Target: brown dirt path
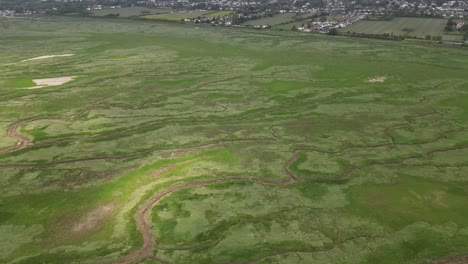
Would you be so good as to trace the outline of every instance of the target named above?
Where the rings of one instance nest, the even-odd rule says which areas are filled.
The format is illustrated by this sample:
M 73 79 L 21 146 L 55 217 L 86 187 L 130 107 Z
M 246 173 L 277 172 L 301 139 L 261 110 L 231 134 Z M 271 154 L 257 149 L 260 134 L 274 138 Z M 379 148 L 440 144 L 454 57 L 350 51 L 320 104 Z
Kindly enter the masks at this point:
M 26 137 L 18 133 L 17 129 L 27 122 L 29 121 L 27 120 L 23 121 L 21 121 L 13 124 L 9 126 L 6 132 L 7 136 L 14 138 L 18 141 L 16 145 L 9 147 L 1 149 L 0 150 L 0 154 L 4 154 L 21 149 L 25 148 L 32 145 L 32 142 Z
M 158 193 L 140 207 L 134 217 L 137 227 L 143 238 L 143 245 L 137 250 L 112 263 L 115 264 L 125 264 L 134 263 L 143 260 L 143 259 L 151 256 L 156 243 L 153 239 L 151 221 L 146 215 L 150 209 L 154 207 L 161 199 L 173 193 L 173 192 L 185 189 L 204 186 L 212 184 L 221 183 L 241 181 L 253 181 L 270 184 L 274 184 L 274 183 L 266 181 L 237 177 L 227 178 L 193 182 L 181 184 L 171 186 Z M 279 185 L 293 183 L 294 181 L 286 180 L 288 181 L 278 182 Z
M 6 131 L 7 136 L 14 138 L 18 141 L 16 145 L 0 149 L 0 155 L 5 154 L 19 150 L 33 145 L 33 142 L 26 137 L 18 133 L 18 129 L 22 126 L 30 122 L 40 120 L 71 120 L 77 117 L 82 115 L 88 111 L 88 109 L 78 111 L 77 113 L 68 116 L 62 117 L 33 117 L 22 120 L 14 123 L 9 126 Z
M 151 219 L 148 219 L 147 214 L 160 200 L 174 192 L 184 189 L 209 185 L 219 183 L 245 181 L 249 181 L 263 184 L 278 185 L 288 185 L 296 182 L 296 180 L 292 174 L 287 168 L 293 163 L 297 157 L 298 151 L 294 150 L 292 156 L 284 166 L 283 169 L 288 178 L 280 181 L 258 178 L 234 177 L 223 178 L 208 180 L 191 182 L 173 185 L 157 193 L 152 198 L 148 200 L 139 208 L 134 217 L 138 231 L 143 235 L 143 244 L 140 248 L 133 252 L 112 263 L 117 264 L 126 264 L 135 263 L 153 255 L 153 249 L 155 248 L 156 244 L 152 235 L 152 230 Z
M 249 177 L 240 177 L 238 176 L 208 180 L 184 183 L 173 185 L 157 193 L 150 199 L 145 202 L 138 210 L 134 217 L 138 230 L 143 235 L 143 244 L 140 248 L 117 260 L 111 263 L 118 264 L 127 264 L 139 262 L 146 258 L 156 260 L 162 263 L 167 263 L 166 261 L 158 259 L 153 254 L 153 250 L 158 246 L 152 235 L 152 226 L 151 219 L 148 219 L 147 214 L 160 200 L 174 192 L 185 189 L 204 186 L 219 183 L 246 181 L 257 182 L 255 183 L 274 185 L 286 185 L 294 183 L 298 181 L 289 169 L 290 166 L 297 160 L 299 152 L 304 149 L 298 148 L 292 149 L 292 156 L 283 166 L 283 173 L 288 177 L 284 180 L 278 181 L 267 179 Z M 438 260 L 433 264 L 456 264 L 467 263 L 467 256 L 461 256 L 463 257 Z M 353 167 L 341 174 L 340 179 L 345 178 L 354 171 L 360 169 L 359 167 Z M 363 167 L 371 166 L 377 164 L 371 164 Z

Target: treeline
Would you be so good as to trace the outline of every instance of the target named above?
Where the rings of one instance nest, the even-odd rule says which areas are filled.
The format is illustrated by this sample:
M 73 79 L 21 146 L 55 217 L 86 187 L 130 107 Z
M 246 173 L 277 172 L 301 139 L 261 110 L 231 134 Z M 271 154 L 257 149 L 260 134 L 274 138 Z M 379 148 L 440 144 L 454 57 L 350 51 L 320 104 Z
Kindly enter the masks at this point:
M 345 32 L 339 32 L 339 34 L 337 30 L 332 33 L 328 35 L 340 35 L 353 37 L 368 38 L 373 39 L 390 40 L 397 41 L 401 41 L 405 39 L 405 36 L 400 35 L 388 34 L 389 33 L 381 34 L 359 33 L 353 32 L 349 32 L 343 33 Z
M 0 10 L 11 10 L 16 12 L 14 13 L 24 13 L 29 12 L 38 13 L 55 14 L 60 15 L 73 13 L 74 14 L 86 15 L 89 14 L 86 9 L 90 4 L 95 5 L 101 5 L 105 6 L 112 5 L 119 5 L 123 7 L 137 5 L 139 0 L 97 0 L 93 1 L 73 2 L 60 2 L 52 1 L 30 0 L 0 0 Z
M 83 2 L 69 2 L 65 3 L 61 2 L 49 1 L 44 2 L 40 1 L 18 0 L 7 0 L 3 1 L 0 1 L 0 10 L 12 10 L 16 13 L 24 13 L 29 12 L 36 13 L 55 14 L 60 15 L 73 13 L 77 14 L 86 15 L 86 8 L 88 4 Z
M 463 34 L 464 40 L 468 40 L 468 24 L 463 24 L 461 27 L 457 28 L 457 22 L 452 18 L 450 18 L 447 22 L 445 29 L 446 32 L 455 32 Z

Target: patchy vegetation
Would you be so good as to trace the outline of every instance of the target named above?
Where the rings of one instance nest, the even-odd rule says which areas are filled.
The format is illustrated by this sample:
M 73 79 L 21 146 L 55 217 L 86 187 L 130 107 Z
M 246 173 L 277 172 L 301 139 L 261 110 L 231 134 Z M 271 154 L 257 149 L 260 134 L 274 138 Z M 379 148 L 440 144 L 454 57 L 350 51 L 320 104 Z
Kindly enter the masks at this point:
M 167 8 L 151 8 L 139 6 L 133 6 L 131 7 L 112 8 L 96 10 L 92 10 L 92 15 L 97 16 L 106 17 L 110 16 L 127 17 L 137 17 L 150 14 L 168 13 L 174 10 Z
M 299 263 L 442 263 L 467 256 L 468 230 L 466 203 L 468 196 L 468 77 L 467 49 L 375 40 L 215 27 L 148 21 L 37 16 L 25 19 L 7 19 L 0 52 L 1 130 L 5 131 L 0 137 L 0 235 L 0 262 L 31 263 Z M 79 76 L 74 80 L 49 89 L 19 89 L 33 86 L 36 79 L 46 79 L 52 76 Z M 70 57 L 21 62 L 45 54 L 76 54 Z
M 438 38 L 450 41 L 459 41 L 463 40 L 462 36 L 445 35 L 444 29 L 447 22 L 447 19 L 433 18 L 423 18 L 401 17 L 397 17 L 390 20 L 377 21 L 367 20 L 363 20 L 342 29 L 340 31 L 344 33 L 366 34 L 373 35 L 382 35 L 408 37 L 425 39 Z

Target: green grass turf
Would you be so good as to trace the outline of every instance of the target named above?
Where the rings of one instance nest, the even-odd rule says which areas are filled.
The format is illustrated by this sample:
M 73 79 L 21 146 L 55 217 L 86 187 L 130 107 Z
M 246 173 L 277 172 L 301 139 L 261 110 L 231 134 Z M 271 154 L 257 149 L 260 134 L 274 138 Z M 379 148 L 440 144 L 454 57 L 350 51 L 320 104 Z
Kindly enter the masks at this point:
M 284 13 L 282 14 L 277 14 L 270 17 L 265 17 L 253 20 L 250 20 L 244 23 L 244 25 L 267 25 L 272 26 L 293 21 L 296 15 L 295 13 Z
M 111 14 L 119 14 L 119 17 L 132 17 L 146 15 L 151 14 L 166 13 L 171 12 L 171 9 L 165 8 L 151 8 L 136 6 L 132 6 L 134 7 L 127 7 L 110 9 L 93 10 L 92 12 L 94 16 L 105 16 Z
M 165 20 L 172 21 L 178 21 L 189 18 L 189 19 L 193 19 L 199 17 L 203 17 L 207 16 L 213 12 L 207 11 L 193 11 L 189 10 L 191 11 L 175 11 L 168 13 L 159 14 L 151 15 L 144 16 L 145 19 Z
M 235 13 L 232 11 L 218 11 L 214 12 L 209 13 L 209 15 L 207 16 L 212 17 L 216 17 L 220 16 L 221 17 Z
M 117 260 L 141 247 L 143 241 L 134 218 L 139 208 L 156 194 L 183 184 L 199 184 L 173 191 L 149 209 L 147 217 L 152 223 L 150 230 L 157 246 L 139 261 L 143 263 L 165 262 L 174 263 L 299 263 L 423 263 L 448 256 L 467 254 L 468 232 L 465 202 L 468 198 L 467 69 L 468 50 L 461 48 L 273 31 L 261 31 L 199 25 L 113 19 L 32 16 L 4 21 L 10 26 L 3 28 L 0 70 L 0 149 L 0 187 L 0 263 L 99 263 Z M 74 81 L 58 86 L 29 90 L 33 79 L 77 76 Z M 5 151 L 18 141 L 6 132 L 17 126 L 17 133 L 31 141 L 31 145 L 14 151 Z M 52 54 L 71 54 L 75 56 L 21 62 L 27 59 Z M 386 77 L 385 82 L 368 82 L 375 77 Z M 215 179 L 229 179 L 223 183 L 209 182 Z
M 393 34 L 397 36 L 401 35 L 403 36 L 407 35 L 422 38 L 426 35 L 437 36 L 444 36 L 444 30 L 447 20 L 434 18 L 410 18 L 398 17 L 388 21 L 360 21 L 340 30 L 346 32 L 350 31 L 351 32 L 371 34 Z

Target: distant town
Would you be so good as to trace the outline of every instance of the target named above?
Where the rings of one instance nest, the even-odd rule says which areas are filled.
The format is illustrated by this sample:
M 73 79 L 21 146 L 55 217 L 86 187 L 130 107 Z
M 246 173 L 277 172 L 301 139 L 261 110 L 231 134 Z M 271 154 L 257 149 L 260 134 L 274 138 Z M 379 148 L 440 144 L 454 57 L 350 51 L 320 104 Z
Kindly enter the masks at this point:
M 14 1 L 0 3 L 0 17 L 17 16 L 40 14 L 78 15 L 87 16 L 92 15 L 101 10 L 112 10 L 104 16 L 111 17 L 119 17 L 120 13 L 116 10 L 137 6 L 147 8 L 151 11 L 142 10 L 134 18 L 149 18 L 159 20 L 169 20 L 187 23 L 208 23 L 214 25 L 245 27 L 250 27 L 258 29 L 267 29 L 271 27 L 271 23 L 265 23 L 265 18 L 283 18 L 277 24 L 285 25 L 279 30 L 287 30 L 335 34 L 340 30 L 362 20 L 383 20 L 394 17 L 410 17 L 443 18 L 453 20 L 446 30 L 457 30 L 463 28 L 468 14 L 468 1 L 424 0 L 379 0 L 375 1 L 367 0 L 273 0 L 261 1 L 219 0 L 200 1 L 196 0 L 179 0 L 113 1 L 111 5 L 106 1 L 66 0 L 46 0 L 23 2 L 19 4 Z M 297 25 L 292 22 L 303 21 Z M 153 12 L 150 10 L 163 10 Z M 162 12 L 165 15 L 157 15 Z M 290 28 L 286 27 L 291 24 Z

